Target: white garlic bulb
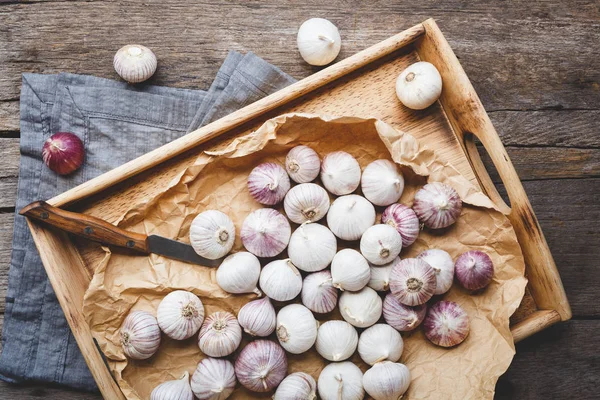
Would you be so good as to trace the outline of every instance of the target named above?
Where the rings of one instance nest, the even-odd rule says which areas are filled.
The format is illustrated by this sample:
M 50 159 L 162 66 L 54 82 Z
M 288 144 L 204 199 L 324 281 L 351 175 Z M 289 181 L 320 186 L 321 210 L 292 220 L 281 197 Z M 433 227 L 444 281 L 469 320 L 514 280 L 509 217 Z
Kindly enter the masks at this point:
M 213 260 L 223 257 L 232 249 L 235 238 L 235 226 L 229 217 L 225 214 L 216 210 L 209 210 L 201 213 L 195 217 L 190 226 L 190 242 L 196 253 L 205 258 Z
M 249 252 L 237 252 L 226 257 L 218 268 L 216 274 L 217 283 L 221 289 L 229 293 L 237 294 L 250 293 L 255 293 L 260 296 L 261 294 L 257 287 L 258 280 L 261 272 L 261 267 L 258 258 Z
M 339 53 L 341 48 L 341 38 L 337 27 L 328 20 L 321 18 L 311 18 L 303 23 L 300 27 L 297 36 L 297 43 L 298 49 L 303 59 L 308 63 L 312 65 L 319 66 L 327 65 L 335 59 Z
M 194 395 L 190 386 L 189 379 L 189 374 L 186 370 L 183 375 L 178 379 L 165 382 L 154 388 L 150 396 L 150 400 L 194 400 Z
M 273 257 L 281 253 L 288 245 L 291 234 L 291 228 L 287 218 L 276 210 L 268 208 L 262 208 L 254 211 L 247 216 L 243 223 L 241 231 L 241 237 L 244 247 L 250 252 L 259 257 Z
M 333 259 L 337 250 L 337 242 L 335 237 L 331 231 L 326 227 L 322 225 L 313 223 L 303 223 L 291 236 L 288 247 L 288 254 L 293 264 L 302 271 L 311 272 L 319 271 L 327 267 Z
M 375 400 L 399 400 L 408 389 L 411 379 L 409 370 L 404 364 L 385 361 L 376 364 L 364 373 L 363 380 L 363 386 L 365 391 Z
M 219 311 L 214 313 L 207 317 L 202 326 L 199 333 L 198 342 L 201 351 L 205 354 L 211 357 L 222 357 L 233 353 L 238 347 L 241 342 L 242 332 L 240 327 L 234 315 L 228 312 Z
M 387 206 L 399 200 L 404 188 L 404 179 L 396 164 L 388 160 L 381 159 L 372 162 L 364 169 L 361 180 L 361 188 L 364 195 L 370 202 L 378 206 Z
M 374 325 L 362 332 L 359 339 L 358 346 L 358 351 L 360 356 L 363 361 L 370 365 L 374 365 L 379 362 L 384 361 L 389 361 L 396 362 L 400 359 L 404 347 L 402 338 L 399 332 L 387 324 L 380 323 Z
M 204 308 L 200 299 L 192 293 L 181 290 L 176 290 L 165 296 L 158 306 L 157 313 L 157 318 L 158 324 L 162 331 L 168 336 L 177 340 L 184 340 L 194 335 L 200 328 L 204 319 Z
M 279 385 L 273 397 L 273 400 L 316 400 L 317 384 L 313 377 L 306 373 L 302 372 L 296 372 L 287 376 Z
M 362 236 L 360 242 L 360 250 L 363 256 L 371 263 L 377 265 L 383 265 L 391 262 L 399 255 L 402 248 L 402 237 L 394 228 L 386 224 L 378 224 L 367 229 Z
M 330 271 L 326 270 L 307 275 L 303 282 L 301 295 L 301 299 L 304 306 L 316 313 L 328 313 L 332 311 L 337 304 L 338 295 L 338 291 L 332 284 L 332 279 Z
M 304 183 L 293 187 L 287 194 L 284 200 L 284 206 L 285 212 L 289 219 L 294 222 L 300 224 L 308 221 L 315 222 L 323 218 L 327 212 L 330 206 L 329 194 L 319 185 L 312 183 Z
M 358 251 L 351 249 L 341 249 L 334 257 L 331 264 L 331 273 L 333 286 L 341 290 L 357 291 L 366 286 L 370 278 L 370 268 L 367 261 Z
M 277 301 L 288 301 L 293 299 L 301 292 L 302 286 L 302 278 L 299 271 L 289 259 L 277 260 L 271 262 L 264 267 L 260 275 L 259 283 L 261 288 L 266 295 L 270 298 Z
M 123 350 L 126 356 L 132 359 L 141 360 L 149 358 L 156 353 L 159 347 L 161 339 L 160 329 L 155 317 L 147 311 L 132 311 L 125 319 L 120 330 L 120 337 Z
M 126 45 L 119 49 L 114 56 L 113 63 L 114 68 L 118 75 L 129 83 L 135 83 L 142 82 L 148 79 L 155 73 L 157 66 L 157 59 L 154 53 L 147 47 L 140 45 Z
M 437 101 L 441 94 L 442 88 L 442 79 L 440 73 L 434 65 L 428 62 L 421 61 L 413 64 L 406 68 L 398 77 L 396 83 L 396 93 L 399 99 L 406 107 L 416 110 L 421 110 L 428 107 Z
M 267 336 L 274 332 L 276 327 L 276 312 L 268 297 L 263 297 L 265 298 L 255 300 L 248 303 L 243 306 L 238 313 L 238 322 L 245 332 L 253 336 Z
M 322 400 L 362 400 L 364 396 L 364 391 L 362 381 L 363 377 L 363 373 L 356 365 L 351 362 L 347 362 L 333 363 L 329 364 L 322 370 L 318 380 L 318 389 L 319 395 Z
M 367 285 L 371 288 L 377 291 L 387 291 L 389 287 L 391 273 L 393 266 L 400 262 L 400 258 L 396 257 L 393 261 L 387 264 L 381 265 L 370 265 L 370 279 Z
M 275 389 L 286 376 L 288 363 L 285 352 L 280 345 L 268 340 L 255 340 L 246 345 L 237 358 L 235 365 L 235 371 L 237 378 L 241 385 L 254 392 L 267 392 Z
M 194 394 L 198 400 L 225 400 L 232 394 L 235 388 L 236 382 L 235 374 L 233 365 L 229 360 L 207 357 L 199 363 L 191 379 L 191 387 Z
M 375 223 L 376 215 L 374 206 L 367 200 L 363 197 L 358 195 L 348 195 L 337 198 L 331 205 L 327 217 L 327 223 L 331 231 L 339 238 L 345 240 L 356 240 L 360 239 L 364 232 Z
M 346 195 L 355 191 L 358 187 L 360 183 L 361 173 L 360 167 L 356 159 L 348 153 L 341 151 L 338 151 L 327 154 L 324 158 L 321 167 L 321 179 L 323 184 L 328 191 L 335 195 Z
M 446 251 L 439 249 L 429 249 L 419 254 L 416 258 L 423 260 L 433 268 L 436 278 L 436 287 L 434 291 L 434 295 L 439 295 L 447 292 L 451 287 L 453 282 L 455 269 L 454 263 L 451 256 Z
M 356 329 L 347 322 L 338 320 L 331 320 L 322 324 L 318 329 L 316 344 L 316 350 L 321 356 L 330 361 L 342 361 L 351 357 L 356 350 L 358 342 L 358 335 Z
M 309 309 L 299 304 L 292 304 L 282 308 L 277 315 L 277 325 L 276 332 L 280 345 L 287 351 L 293 354 L 300 354 L 309 350 L 316 341 L 318 323 Z
M 357 292 L 344 291 L 340 297 L 339 304 L 340 313 L 345 320 L 356 327 L 363 328 L 369 327 L 378 321 L 382 314 L 382 301 L 376 291 L 368 287 L 365 287 Z
M 308 146 L 301 145 L 293 148 L 288 153 L 286 157 L 286 170 L 292 180 L 297 183 L 307 183 L 313 181 L 319 175 L 321 162 L 317 153 Z
M 282 201 L 290 188 L 290 182 L 286 171 L 280 164 L 270 162 L 260 164 L 253 169 L 249 175 L 248 180 L 248 188 L 250 193 L 255 200 L 262 204 L 269 205 L 274 205 Z

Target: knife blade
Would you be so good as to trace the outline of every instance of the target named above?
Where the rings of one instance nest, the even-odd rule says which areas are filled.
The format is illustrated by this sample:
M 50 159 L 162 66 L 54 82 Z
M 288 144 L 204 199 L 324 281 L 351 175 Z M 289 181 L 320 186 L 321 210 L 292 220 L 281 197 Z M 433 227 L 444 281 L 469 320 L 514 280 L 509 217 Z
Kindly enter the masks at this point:
M 96 217 L 64 210 L 50 205 L 43 201 L 36 201 L 21 209 L 20 214 L 81 237 L 107 245 L 112 245 L 133 250 L 141 253 L 148 254 L 152 253 L 190 263 L 213 267 L 219 265 L 222 260 L 211 260 L 200 256 L 196 253 L 191 245 L 156 235 L 146 235 L 125 230 Z

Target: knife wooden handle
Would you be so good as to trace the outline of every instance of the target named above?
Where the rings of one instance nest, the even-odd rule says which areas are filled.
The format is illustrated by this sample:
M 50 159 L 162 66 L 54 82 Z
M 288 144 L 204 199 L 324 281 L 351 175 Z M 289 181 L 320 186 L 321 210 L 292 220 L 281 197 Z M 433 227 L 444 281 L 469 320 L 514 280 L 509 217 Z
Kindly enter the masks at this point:
M 21 209 L 20 214 L 43 222 L 49 224 L 62 230 L 97 242 L 131 249 L 146 253 L 149 253 L 146 242 L 147 236 L 142 234 L 127 231 L 117 227 L 101 219 L 87 215 L 68 211 L 58 208 L 52 206 L 43 201 L 36 201 Z

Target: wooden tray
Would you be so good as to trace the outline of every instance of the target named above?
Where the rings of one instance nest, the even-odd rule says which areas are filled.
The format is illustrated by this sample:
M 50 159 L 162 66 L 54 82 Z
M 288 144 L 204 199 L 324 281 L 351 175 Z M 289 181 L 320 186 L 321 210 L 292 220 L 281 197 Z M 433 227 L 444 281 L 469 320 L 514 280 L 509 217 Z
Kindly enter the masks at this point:
M 434 148 L 441 158 L 450 162 L 493 200 L 512 223 L 523 251 L 529 283 L 524 301 L 512 320 L 511 329 L 516 342 L 571 316 L 571 311 L 557 270 L 543 234 L 522 185 L 496 132 L 468 78 L 435 22 L 430 19 L 225 117 L 48 201 L 52 205 L 70 208 L 114 222 L 131 205 L 152 194 L 180 171 L 191 164 L 203 146 L 230 141 L 237 136 L 251 132 L 268 119 L 285 112 L 306 112 L 379 118 L 395 127 L 408 131 L 422 142 Z M 105 399 L 125 399 L 105 365 L 82 314 L 82 300 L 93 273 L 91 269 L 104 254 L 97 244 L 71 237 L 64 233 L 28 220 L 29 226 L 50 280 L 85 359 Z M 404 68 L 420 59 L 433 63 L 441 73 L 444 85 L 442 96 L 437 104 L 423 111 L 411 111 L 400 105 L 395 96 L 394 81 Z M 480 158 L 474 140 L 477 136 L 489 154 L 505 186 L 511 205 L 507 206 L 496 190 Z

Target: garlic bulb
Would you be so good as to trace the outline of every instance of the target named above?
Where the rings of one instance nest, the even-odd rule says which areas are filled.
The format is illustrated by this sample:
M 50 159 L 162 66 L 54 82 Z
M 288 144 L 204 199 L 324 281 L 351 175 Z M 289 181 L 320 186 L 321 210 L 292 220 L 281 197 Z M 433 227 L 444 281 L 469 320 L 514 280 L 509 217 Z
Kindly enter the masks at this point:
M 328 64 L 334 60 L 340 52 L 341 46 L 341 38 L 337 27 L 328 20 L 321 18 L 311 18 L 303 23 L 300 27 L 297 36 L 297 43 L 298 49 L 303 59 L 308 63 L 315 66 L 322 66 Z
M 382 223 L 387 224 L 395 228 L 402 237 L 402 247 L 404 248 L 409 246 L 415 242 L 418 236 L 420 229 L 420 223 L 414 211 L 410 208 L 401 204 L 392 204 L 383 211 L 382 218 Z
M 266 295 L 270 298 L 277 301 L 288 301 L 293 299 L 301 292 L 302 286 L 302 278 L 299 271 L 289 259 L 284 260 L 276 260 L 271 262 L 264 267 L 260 275 L 260 286 Z
M 358 342 L 358 335 L 355 328 L 347 322 L 338 320 L 331 320 L 322 324 L 318 329 L 316 344 L 316 350 L 321 356 L 330 361 L 342 361 L 351 357 L 356 350 Z
M 419 110 L 425 109 L 437 101 L 441 94 L 442 88 L 442 79 L 436 67 L 432 63 L 422 61 L 413 64 L 406 68 L 398 77 L 396 83 L 396 93 L 401 102 L 410 109 Z
M 142 82 L 148 79 L 155 73 L 157 66 L 157 59 L 154 53 L 147 47 L 140 45 L 126 45 L 119 49 L 114 56 L 113 63 L 114 68 L 118 75 L 129 83 L 135 83 Z
M 288 254 L 291 260 L 296 267 L 304 271 L 309 272 L 319 271 L 327 267 L 333 259 L 337 250 L 337 242 L 335 237 L 331 231 L 323 225 L 311 223 L 304 223 L 291 236 L 288 248 Z
M 468 315 L 457 303 L 449 301 L 440 301 L 429 308 L 423 324 L 423 330 L 427 338 L 433 343 L 439 346 L 446 347 L 451 347 L 459 344 L 463 342 L 469 334 L 470 326 Z
M 157 319 L 160 329 L 168 336 L 177 340 L 181 340 L 186 339 L 194 335 L 200 328 L 204 319 L 204 308 L 200 299 L 192 293 L 182 290 L 178 290 L 172 292 L 165 296 L 158 306 L 157 313 Z
M 245 332 L 253 336 L 267 336 L 274 332 L 276 327 L 276 312 L 268 297 L 264 297 L 264 298 L 252 301 L 243 306 L 238 313 L 238 322 Z
M 378 224 L 367 229 L 362 236 L 360 242 L 360 250 L 363 256 L 371 263 L 377 265 L 383 265 L 391 262 L 399 255 L 402 248 L 402 239 L 399 233 L 391 226 L 384 224 Z
M 389 287 L 391 273 L 393 266 L 400 262 L 400 258 L 396 257 L 392 262 L 380 266 L 378 265 L 370 265 L 370 279 L 367 285 L 371 288 L 377 291 L 387 291 Z
M 414 200 L 413 209 L 419 219 L 426 226 L 432 229 L 438 229 L 447 227 L 453 224 L 460 215 L 462 208 L 462 202 L 456 191 L 450 186 L 437 182 L 427 184 L 416 192 Z
M 273 400 L 316 400 L 317 384 L 313 377 L 303 372 L 296 372 L 287 376 L 279 385 L 273 397 Z
M 393 267 L 390 280 L 390 287 L 391 291 L 402 304 L 413 306 L 419 305 L 428 301 L 433 295 L 436 289 L 436 279 L 435 272 L 431 266 L 422 260 L 413 258 L 408 258 L 400 261 L 397 265 Z
M 265 340 L 255 340 L 247 345 L 242 351 L 236 361 L 235 366 L 235 372 L 238 380 L 243 386 L 252 391 L 257 392 L 267 392 L 276 388 L 285 377 L 287 373 L 287 360 L 284 350 L 277 344 L 271 341 Z
M 396 164 L 388 160 L 381 159 L 372 162 L 364 169 L 361 180 L 361 188 L 364 195 L 370 202 L 378 206 L 387 206 L 399 200 L 404 188 L 404 179 Z
M 285 212 L 289 219 L 294 222 L 300 224 L 308 221 L 315 222 L 323 218 L 327 212 L 330 206 L 329 194 L 319 185 L 312 183 L 303 183 L 292 188 L 285 197 L 284 202 L 284 206 Z
M 451 256 L 446 251 L 438 249 L 429 249 L 419 254 L 416 258 L 423 260 L 433 268 L 436 276 L 436 288 L 434 291 L 434 295 L 439 295 L 447 292 L 451 288 L 454 277 L 454 263 Z
M 309 350 L 316 341 L 318 323 L 309 309 L 299 304 L 292 304 L 282 308 L 277 315 L 277 326 L 276 330 L 278 339 L 281 346 L 287 351 L 293 354 L 300 354 Z
M 325 270 L 307 275 L 303 282 L 301 295 L 301 299 L 304 306 L 316 313 L 328 313 L 334 310 L 337 304 L 338 292 L 332 284 L 332 279 L 330 271 Z
M 237 294 L 250 293 L 255 293 L 260 296 L 261 294 L 257 287 L 258 280 L 261 272 L 261 267 L 258 258 L 249 252 L 237 252 L 226 257 L 218 268 L 216 274 L 217 283 L 221 289 L 229 293 Z
M 260 203 L 266 205 L 274 205 L 282 201 L 290 188 L 290 182 L 287 173 L 283 167 L 276 163 L 270 162 L 260 164 L 253 169 L 249 175 L 248 180 L 248 189 L 253 198 Z
M 154 316 L 148 312 L 142 311 L 131 311 L 125 319 L 121 327 L 120 332 L 121 345 L 126 356 L 132 359 L 143 360 L 151 357 L 158 349 L 161 339 L 160 329 Z
M 358 346 L 358 351 L 361 358 L 364 362 L 370 365 L 374 365 L 382 361 L 390 361 L 395 362 L 399 360 L 402 354 L 404 346 L 402 338 L 399 332 L 387 324 L 376 324 L 362 332 L 359 339 Z
M 373 205 L 363 197 L 358 195 L 348 195 L 337 198 L 331 205 L 327 217 L 327 223 L 331 231 L 339 238 L 345 240 L 356 240 L 360 239 L 364 232 L 375 223 L 376 213 Z
M 328 365 L 322 370 L 318 380 L 318 389 L 319 395 L 322 400 L 362 400 L 364 396 L 364 391 L 362 383 L 363 373 L 356 365 L 351 362 L 332 363 Z
M 334 257 L 331 264 L 331 273 L 333 286 L 341 290 L 357 291 L 366 286 L 370 279 L 370 270 L 368 262 L 360 253 L 352 249 L 341 249 Z
M 297 183 L 305 183 L 313 181 L 319 175 L 321 162 L 317 153 L 308 146 L 301 145 L 293 148 L 289 151 L 286 157 L 286 170 L 292 180 Z
M 288 245 L 291 233 L 291 228 L 286 217 L 276 210 L 268 208 L 262 208 L 254 211 L 245 218 L 241 231 L 241 237 L 244 247 L 250 252 L 259 257 L 273 257 L 281 253 Z
M 194 395 L 190 386 L 189 379 L 189 374 L 186 370 L 183 375 L 178 379 L 165 382 L 154 388 L 150 396 L 150 400 L 194 400 Z
M 235 374 L 233 364 L 228 360 L 207 357 L 199 363 L 192 377 L 191 383 L 191 387 L 194 394 L 199 400 L 225 400 L 232 394 L 235 388 L 236 382 Z
M 343 292 L 340 298 L 339 305 L 340 313 L 345 320 L 356 327 L 363 328 L 369 327 L 378 321 L 382 314 L 382 301 L 376 291 L 368 287 L 364 287 L 363 289 L 357 292 Z
M 409 369 L 404 364 L 385 361 L 375 365 L 365 372 L 363 379 L 363 386 L 365 391 L 375 400 L 399 400 L 408 389 L 411 377 Z
M 411 331 L 418 327 L 422 322 L 426 316 L 427 306 L 426 304 L 419 305 L 414 307 L 403 305 L 392 293 L 388 293 L 383 302 L 383 316 L 387 324 L 400 332 Z
M 356 159 L 346 152 L 340 151 L 327 154 L 324 158 L 321 167 L 321 179 L 323 184 L 328 191 L 335 195 L 346 195 L 355 191 L 358 187 L 360 183 L 361 173 L 360 167 Z
M 458 257 L 455 266 L 455 274 L 458 281 L 464 288 L 471 290 L 478 290 L 484 288 L 489 285 L 493 277 L 494 269 L 493 263 L 490 257 L 485 252 L 474 250 L 465 252 Z
M 235 238 L 235 226 L 229 217 L 225 214 L 216 210 L 209 210 L 201 213 L 195 217 L 190 226 L 190 242 L 196 253 L 205 258 L 213 260 L 223 257 L 232 249 Z
M 242 331 L 234 315 L 228 312 L 219 311 L 212 314 L 206 318 L 200 330 L 198 341 L 198 345 L 203 353 L 211 357 L 222 357 L 231 354 L 237 349 L 240 344 L 242 336 Z

